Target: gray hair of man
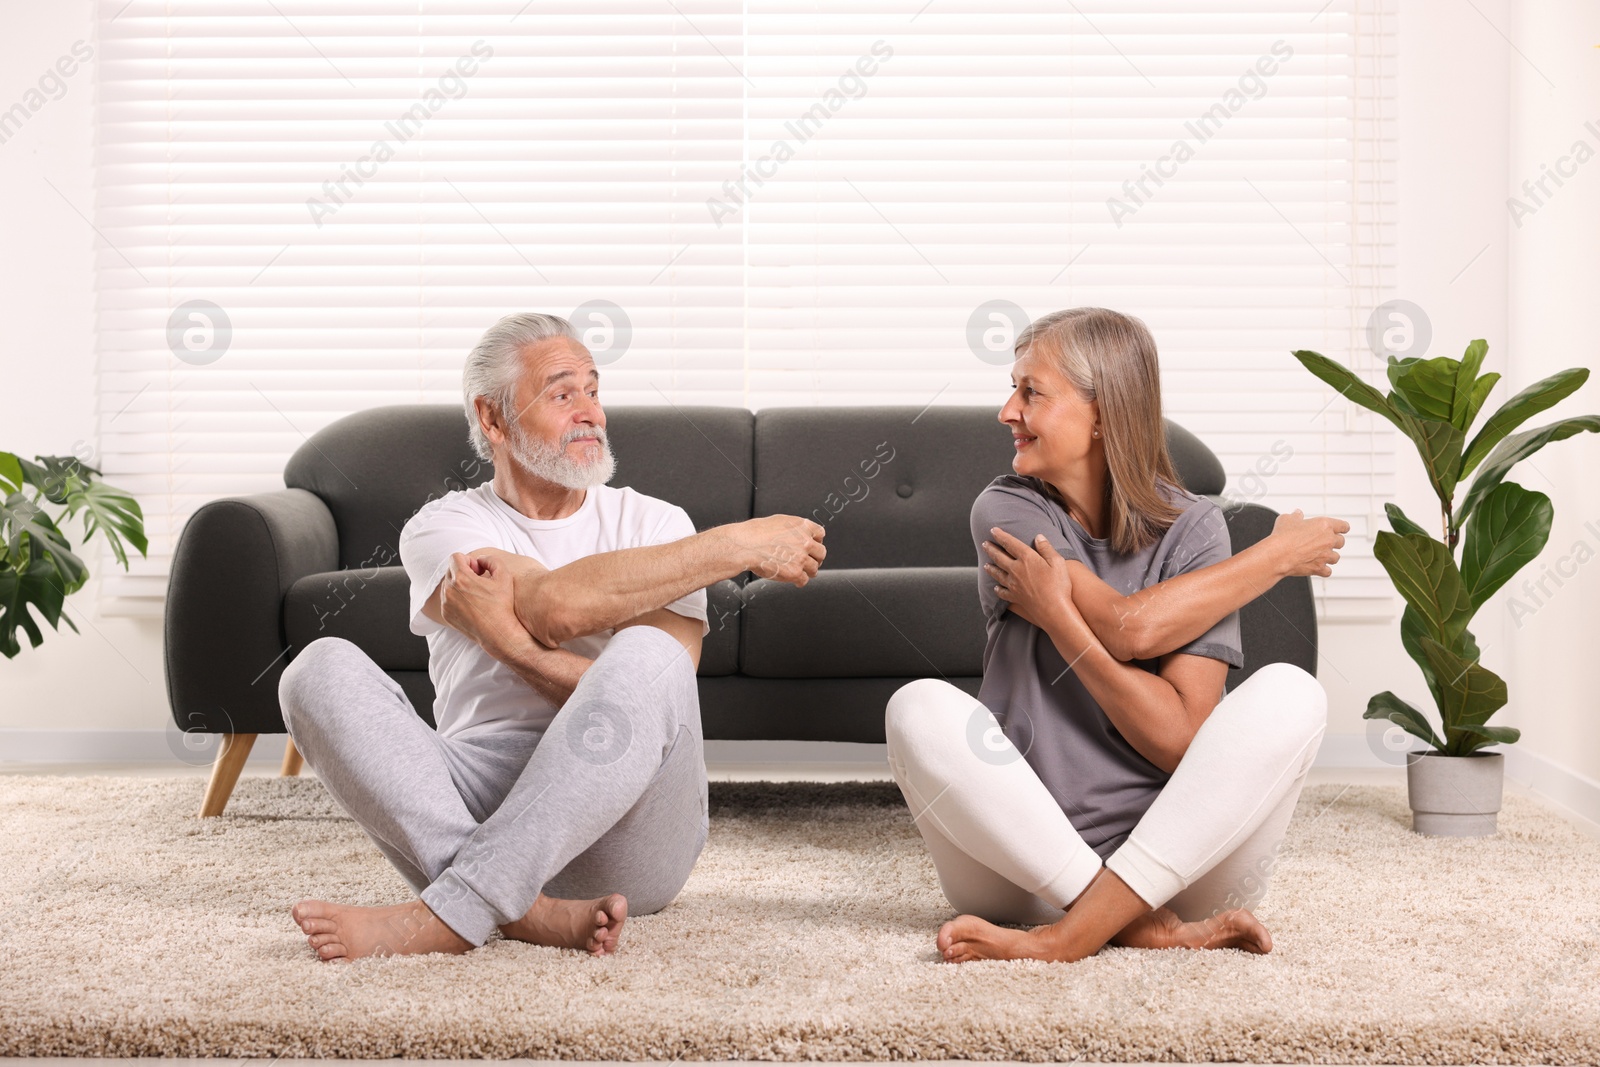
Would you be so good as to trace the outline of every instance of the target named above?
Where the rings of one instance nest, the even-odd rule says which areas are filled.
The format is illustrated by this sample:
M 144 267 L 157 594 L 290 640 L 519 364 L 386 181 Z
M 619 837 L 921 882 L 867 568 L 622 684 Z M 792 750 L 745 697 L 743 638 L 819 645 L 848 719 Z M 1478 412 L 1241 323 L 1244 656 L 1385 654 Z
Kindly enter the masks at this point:
M 526 347 L 554 338 L 563 337 L 582 342 L 576 331 L 567 319 L 554 315 L 526 312 L 506 315 L 489 328 L 467 357 L 463 374 L 463 399 L 471 446 L 480 459 L 490 462 L 493 458 L 490 443 L 481 428 L 475 405 L 475 398 L 483 397 L 508 421 L 514 417 L 515 394 L 523 371 L 521 354 Z

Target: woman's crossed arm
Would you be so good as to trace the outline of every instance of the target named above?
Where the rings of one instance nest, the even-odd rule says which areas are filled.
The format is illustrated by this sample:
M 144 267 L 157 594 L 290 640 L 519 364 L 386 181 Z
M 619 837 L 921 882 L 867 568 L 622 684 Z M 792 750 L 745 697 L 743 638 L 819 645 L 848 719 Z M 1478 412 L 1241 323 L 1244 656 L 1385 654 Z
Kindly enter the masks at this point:
M 1056 592 L 1069 598 L 1098 641 L 1116 660 L 1153 659 L 1166 655 L 1200 637 L 1222 619 L 1270 590 L 1281 578 L 1300 575 L 1329 576 L 1350 525 L 1345 520 L 1324 516 L 1307 518 L 1298 510 L 1278 516 L 1271 535 L 1219 562 L 1178 575 L 1124 596 L 1080 561 L 1064 559 L 1050 549 L 1067 575 Z M 992 561 L 984 570 L 993 577 L 997 567 L 1035 549 L 997 526 L 990 531 L 997 543 L 984 545 Z

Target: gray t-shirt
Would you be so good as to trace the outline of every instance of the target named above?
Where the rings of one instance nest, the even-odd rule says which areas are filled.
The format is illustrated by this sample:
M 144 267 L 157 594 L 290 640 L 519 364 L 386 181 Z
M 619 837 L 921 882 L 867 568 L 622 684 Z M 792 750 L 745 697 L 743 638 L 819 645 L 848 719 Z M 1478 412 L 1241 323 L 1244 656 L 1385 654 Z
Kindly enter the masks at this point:
M 995 715 L 1007 737 L 1033 768 L 1081 836 L 1103 860 L 1120 846 L 1170 777 L 1129 745 L 1044 632 L 1008 610 L 1010 605 L 995 594 L 993 579 L 980 569 L 979 586 L 987 633 L 979 700 Z M 1029 544 L 1042 532 L 1063 557 L 1080 561 L 1111 586 L 1125 594 L 1231 557 L 1231 541 L 1220 506 L 1208 499 L 1168 485 L 1166 495 L 1184 511 L 1155 543 L 1133 554 L 1116 553 L 1106 538 L 1092 538 L 1044 489 L 1038 478 L 1010 474 L 997 477 L 976 499 L 971 510 L 971 531 L 980 564 L 990 561 L 980 542 L 994 539 L 990 527 L 998 527 Z M 1220 659 L 1236 667 L 1244 663 L 1236 611 L 1178 651 Z M 1154 672 L 1159 660 L 1135 660 L 1132 665 Z

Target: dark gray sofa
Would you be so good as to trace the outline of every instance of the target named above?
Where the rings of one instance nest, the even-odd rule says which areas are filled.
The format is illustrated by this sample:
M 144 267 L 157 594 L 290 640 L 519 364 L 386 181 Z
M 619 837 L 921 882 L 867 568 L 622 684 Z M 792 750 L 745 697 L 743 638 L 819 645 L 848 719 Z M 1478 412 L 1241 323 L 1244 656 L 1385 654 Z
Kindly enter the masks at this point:
M 972 500 L 996 476 L 1010 471 L 1012 438 L 989 407 L 814 407 L 749 410 L 723 407 L 608 406 L 607 429 L 618 462 L 613 482 L 682 505 L 700 530 L 757 515 L 788 513 L 811 517 L 827 526 L 825 566 L 804 589 L 743 575 L 708 589 L 710 625 L 698 674 L 706 738 L 883 742 L 883 710 L 891 693 L 910 679 L 934 675 L 976 694 L 985 634 L 977 596 L 978 568 L 968 524 Z M 403 524 L 426 500 L 488 480 L 493 470 L 470 452 L 460 407 L 420 405 L 374 408 L 345 417 L 311 436 L 286 464 L 285 490 L 207 503 L 190 517 L 175 552 L 165 616 L 166 680 L 177 728 L 224 735 L 202 814 L 220 813 L 256 734 L 285 732 L 277 698 L 277 679 L 298 650 L 320 636 L 341 636 L 356 643 L 405 688 L 421 716 L 433 725 L 426 643 L 407 629 L 406 582 L 396 548 Z M 1308 578 L 1285 579 L 1240 612 L 1245 666 L 1229 671 L 1230 688 L 1267 662 L 1288 661 L 1316 673 L 1316 620 Z M 1198 439 L 1169 420 L 1166 434 L 1180 476 L 1189 489 L 1224 503 L 1222 465 Z M 1249 502 L 1225 510 L 1235 552 L 1269 534 L 1276 512 Z M 285 771 L 299 769 L 291 750 Z

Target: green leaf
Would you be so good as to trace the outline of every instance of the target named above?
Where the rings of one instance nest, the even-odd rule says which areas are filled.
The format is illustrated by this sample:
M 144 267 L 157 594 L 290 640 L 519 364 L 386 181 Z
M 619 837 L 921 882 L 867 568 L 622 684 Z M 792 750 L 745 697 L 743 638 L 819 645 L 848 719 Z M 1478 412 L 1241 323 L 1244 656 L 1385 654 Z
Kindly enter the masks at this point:
M 90 482 L 93 475 L 97 475 L 99 471 L 84 464 L 74 456 L 36 456 L 37 464 L 23 461 L 24 473 L 29 483 L 39 488 L 47 500 L 55 504 L 65 504 L 73 491 Z
M 1462 427 L 1463 431 L 1467 430 L 1476 419 L 1493 388 L 1497 384 L 1501 377 L 1498 373 L 1491 372 L 1479 378 L 1473 387 L 1469 409 L 1465 418 L 1466 425 Z
M 1384 719 L 1393 722 L 1441 752 L 1445 747 L 1444 742 L 1438 739 L 1427 720 L 1419 710 L 1390 691 L 1386 691 L 1372 697 L 1364 714 L 1363 719 Z
M 1417 610 L 1435 640 L 1448 647 L 1454 647 L 1472 614 L 1472 604 L 1450 550 L 1441 542 L 1420 533 L 1398 534 L 1380 530 L 1375 539 L 1374 553 L 1407 603 Z
M 1415 357 L 1402 360 L 1389 356 L 1388 375 L 1395 393 L 1404 398 L 1413 414 L 1423 419 L 1452 424 L 1458 406 L 1464 410 L 1468 398 L 1457 399 L 1457 382 L 1460 362 L 1444 356 L 1426 360 Z
M 1481 725 L 1507 702 L 1507 692 L 1504 680 L 1477 662 L 1467 660 L 1429 637 L 1423 636 L 1421 640 L 1422 649 L 1439 684 L 1441 717 L 1447 736 L 1466 725 Z
M 128 566 L 127 555 L 122 543 L 123 537 L 144 556 L 147 549 L 147 540 L 143 529 L 142 512 L 138 503 L 129 494 L 101 482 L 82 483 L 73 478 L 65 502 L 70 516 L 84 510 L 85 543 L 98 531 L 103 531 L 118 563 L 126 570 Z
M 1399 414 L 1384 395 L 1343 365 L 1316 352 L 1307 350 L 1298 350 L 1292 353 L 1309 371 L 1356 404 L 1383 415 L 1397 426 L 1404 429 L 1398 420 Z
M 1514 482 L 1503 481 L 1484 497 L 1467 525 L 1461 572 L 1475 610 L 1541 552 L 1548 540 L 1553 519 L 1553 505 L 1546 494 L 1528 490 Z
M 1459 476 L 1461 452 L 1465 438 L 1464 433 L 1448 422 L 1435 421 L 1400 410 L 1397 414 L 1397 424 L 1416 445 L 1436 495 L 1447 508 L 1452 501 Z
M 1463 456 L 1460 476 L 1464 478 L 1513 430 L 1534 415 L 1551 407 L 1580 387 L 1587 379 L 1590 370 L 1580 367 L 1561 371 L 1529 386 L 1501 405 L 1467 447 Z
M 23 561 L 41 558 L 49 560 L 65 586 L 63 594 L 69 594 L 79 588 L 87 581 L 88 571 L 82 560 L 73 553 L 63 534 L 49 516 L 22 492 L 15 492 L 0 502 L 0 541 L 4 542 L 6 550 L 5 562 L 15 570 L 25 572 L 28 565 Z
M 1385 503 L 1385 510 L 1391 525 L 1395 532 L 1402 535 L 1412 533 L 1428 536 L 1427 531 L 1407 517 L 1397 505 L 1390 503 Z
M 65 593 L 54 563 L 48 557 L 36 555 L 30 559 L 21 572 L 10 566 L 0 567 L 0 653 L 9 658 L 16 656 L 22 648 L 16 632 L 20 629 L 26 633 L 32 646 L 37 648 L 43 640 L 42 632 L 29 610 L 31 606 L 54 629 L 59 629 L 58 623 L 62 618 Z M 76 632 L 76 626 L 66 617 L 67 624 Z
M 1403 648 L 1422 673 L 1437 707 L 1443 704 L 1437 681 L 1421 645 L 1421 639 L 1429 634 L 1431 627 L 1417 610 L 1408 604 L 1402 613 L 1400 630 Z M 1464 627 L 1451 649 L 1465 660 L 1477 660 L 1480 655 L 1480 650 L 1470 629 Z
M 1464 433 L 1469 429 L 1490 389 L 1499 378 L 1499 374 L 1491 374 L 1479 379 L 1479 372 L 1486 355 L 1488 345 L 1486 339 L 1475 339 L 1469 343 L 1458 366 L 1455 387 L 1455 405 L 1451 422 Z M 1489 385 L 1483 385 L 1486 378 Z
M 24 482 L 21 464 L 17 456 L 8 452 L 0 452 L 0 495 L 9 495 L 20 490 Z
M 1487 739 L 1484 743 L 1499 743 L 1508 744 L 1515 743 L 1520 737 L 1520 730 L 1516 728 L 1467 724 L 1457 727 L 1461 731 Z M 1471 750 L 1476 750 L 1484 745 L 1474 745 Z
M 1459 529 L 1484 497 L 1502 482 L 1513 465 L 1536 452 L 1549 443 L 1567 438 L 1581 432 L 1600 432 L 1600 415 L 1586 415 L 1561 420 L 1505 437 L 1489 456 L 1452 519 L 1452 527 Z

